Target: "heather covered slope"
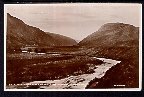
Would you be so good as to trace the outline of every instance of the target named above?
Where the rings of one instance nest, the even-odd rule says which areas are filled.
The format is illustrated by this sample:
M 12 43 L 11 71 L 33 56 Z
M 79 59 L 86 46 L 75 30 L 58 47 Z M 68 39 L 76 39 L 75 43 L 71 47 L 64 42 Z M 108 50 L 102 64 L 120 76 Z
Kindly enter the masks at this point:
M 122 61 L 121 62 L 110 69 L 103 78 L 99 79 L 95 79 L 92 81 L 90 83 L 87 87 L 88 88 L 138 88 L 139 84 L 139 51 L 138 47 L 110 47 L 106 48 L 106 47 L 104 48 L 96 48 L 92 51 L 95 52 L 93 55 L 97 55 L 99 57 L 104 57 L 110 59 L 114 59 L 120 61 Z M 113 86 L 115 85 L 126 85 L 124 86 Z
M 75 40 L 71 39 L 71 38 L 56 34 L 53 34 L 48 32 L 46 33 L 38 28 L 30 26 L 26 24 L 21 20 L 17 18 L 12 16 L 9 14 L 7 14 L 7 34 L 6 38 L 7 37 L 6 41 L 7 45 L 7 48 L 17 48 L 22 46 L 36 44 L 40 46 L 71 46 L 77 44 Z

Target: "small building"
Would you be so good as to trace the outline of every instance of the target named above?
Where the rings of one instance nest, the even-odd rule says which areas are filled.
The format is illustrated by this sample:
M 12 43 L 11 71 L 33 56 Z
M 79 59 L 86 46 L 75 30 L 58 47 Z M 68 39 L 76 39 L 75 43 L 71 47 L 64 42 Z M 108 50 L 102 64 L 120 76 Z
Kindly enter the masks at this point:
M 32 45 L 26 45 L 26 46 L 21 48 L 22 53 L 35 53 L 36 51 L 37 48 L 38 50 L 38 45 L 34 45 L 36 44 Z
M 43 47 L 39 47 L 38 45 L 26 45 L 26 46 L 21 48 L 21 52 L 24 53 L 45 53 L 46 51 L 47 50 Z

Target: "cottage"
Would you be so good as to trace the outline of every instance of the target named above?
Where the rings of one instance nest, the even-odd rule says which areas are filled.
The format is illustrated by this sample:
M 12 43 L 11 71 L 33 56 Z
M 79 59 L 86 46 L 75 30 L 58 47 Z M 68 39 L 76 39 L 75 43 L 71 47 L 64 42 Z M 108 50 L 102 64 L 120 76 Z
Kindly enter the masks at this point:
M 36 44 L 32 45 L 26 45 L 26 46 L 21 48 L 22 53 L 35 53 L 36 51 L 37 48 L 38 50 L 38 45 L 34 45 Z
M 26 45 L 26 46 L 21 48 L 22 53 L 36 53 L 41 54 L 42 53 L 46 53 L 46 49 L 43 47 L 38 47 L 38 45 Z

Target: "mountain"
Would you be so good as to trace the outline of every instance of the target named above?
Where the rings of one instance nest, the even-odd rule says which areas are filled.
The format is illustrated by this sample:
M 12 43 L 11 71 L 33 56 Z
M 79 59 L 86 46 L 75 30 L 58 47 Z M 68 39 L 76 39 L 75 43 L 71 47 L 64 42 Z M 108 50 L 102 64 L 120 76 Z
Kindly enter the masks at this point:
M 41 46 L 69 46 L 76 45 L 77 43 L 76 41 L 68 37 L 57 34 L 49 33 L 50 32 L 45 32 L 41 30 L 38 28 L 31 26 L 30 26 L 26 24 L 21 20 L 17 18 L 12 16 L 8 13 L 7 16 L 7 31 L 6 38 L 7 38 L 6 40 L 7 48 L 16 48 L 21 47 L 27 45 L 31 45 L 35 44 Z
M 87 54 L 95 56 L 100 57 L 121 61 L 120 63 L 114 66 L 106 72 L 106 74 L 100 79 L 95 78 L 94 80 L 90 82 L 88 86 L 86 88 L 129 88 L 138 88 L 139 86 L 139 43 L 139 28 L 132 25 L 120 23 L 107 23 L 109 24 L 105 24 L 97 31 L 85 38 L 77 44 L 85 48 L 89 50 L 87 50 L 83 51 L 88 53 Z M 125 85 L 123 86 L 114 86 L 116 85 Z
M 132 25 L 120 23 L 109 23 L 105 24 L 97 31 L 88 36 L 78 43 L 78 45 L 82 46 L 99 47 L 110 47 L 117 46 L 115 47 L 120 46 L 133 46 L 138 45 L 139 32 L 139 28 Z

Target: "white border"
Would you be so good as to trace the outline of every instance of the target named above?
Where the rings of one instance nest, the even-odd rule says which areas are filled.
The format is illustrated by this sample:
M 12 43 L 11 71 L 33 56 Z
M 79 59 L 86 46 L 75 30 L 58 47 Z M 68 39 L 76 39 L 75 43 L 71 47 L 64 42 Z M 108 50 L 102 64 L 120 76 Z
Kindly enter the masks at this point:
M 6 15 L 7 11 L 6 13 L 5 3 L 4 6 L 4 91 L 6 91 L 6 32 L 7 18 L 6 19 L 7 16 Z
M 139 6 L 141 7 L 140 14 L 141 14 L 140 17 L 141 15 L 140 20 L 140 27 L 139 30 L 140 28 L 139 34 L 140 32 L 139 37 L 139 87 L 141 91 L 142 87 L 142 4 Z
M 124 5 L 122 6 L 127 5 L 135 5 L 133 6 L 139 5 L 141 9 L 140 12 L 140 17 L 141 15 L 140 19 L 141 23 L 140 21 L 140 26 L 139 30 L 140 28 L 139 39 L 139 88 L 120 88 L 104 89 L 6 89 L 6 26 L 7 20 L 6 16 L 7 18 L 6 14 L 7 16 L 6 7 L 8 5 L 19 5 L 23 6 L 28 5 L 37 6 L 42 5 L 40 6 L 44 5 L 47 6 L 47 4 L 4 4 L 4 91 L 141 91 L 142 87 L 142 4 L 138 3 L 132 4 L 133 3 L 97 3 L 98 6 L 105 5 L 103 4 L 107 5 L 107 6 L 116 4 L 117 7 L 117 4 L 121 5 L 122 4 Z M 53 4 L 54 3 L 48 5 L 61 5 L 59 6 L 63 5 L 78 4 L 83 4 L 81 3 L 69 3 Z M 97 4 L 95 3 L 83 3 L 86 4 Z

